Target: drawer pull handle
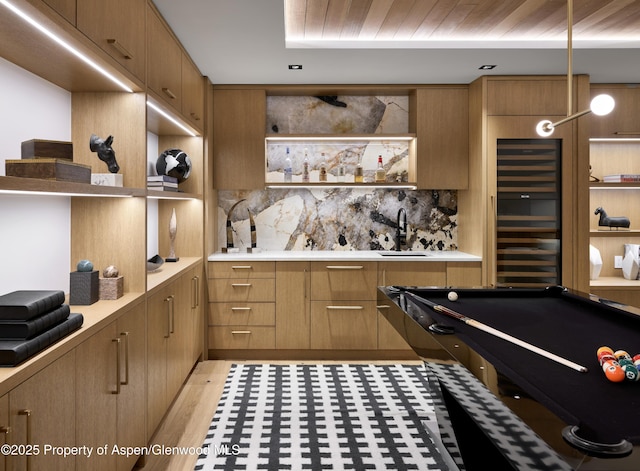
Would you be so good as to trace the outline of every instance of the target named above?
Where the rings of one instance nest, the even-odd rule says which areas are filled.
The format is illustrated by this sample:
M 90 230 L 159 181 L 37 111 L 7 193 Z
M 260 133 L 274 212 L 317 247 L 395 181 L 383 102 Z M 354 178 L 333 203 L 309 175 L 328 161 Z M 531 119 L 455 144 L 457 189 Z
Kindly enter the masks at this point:
M 128 385 L 129 381 L 129 332 L 121 332 L 120 336 L 125 338 L 124 339 L 125 362 L 125 380 L 120 383 L 123 385 Z
M 325 307 L 329 310 L 362 310 L 365 308 L 362 306 L 343 306 L 329 305 Z
M 171 99 L 176 99 L 176 96 L 170 89 L 165 87 L 166 88 L 162 88 L 162 92 L 166 95 Z
M 231 334 L 235 335 L 236 334 L 244 334 L 246 335 L 251 334 L 251 331 L 245 330 L 247 331 L 231 331 Z
M 196 121 L 200 121 L 201 117 L 200 119 L 199 115 L 193 112 L 190 113 L 191 118 L 195 120 Z
M 121 376 L 121 338 L 116 338 L 111 340 L 116 344 L 116 387 L 115 391 L 110 392 L 113 394 L 119 395 L 121 391 L 121 383 L 122 385 Z
M 115 39 L 114 38 L 110 38 L 106 40 L 108 44 L 109 44 L 121 54 L 124 59 L 129 60 L 133 59 L 133 57 L 125 47 Z
M 231 310 L 234 311 L 250 311 L 251 309 L 251 307 L 232 307 Z
M 235 269 L 242 270 L 249 270 L 253 268 L 251 265 L 235 265 L 237 266 L 232 266 L 232 269 L 237 270 Z
M 326 265 L 326 269 L 333 270 L 360 270 L 364 268 L 363 266 L 355 266 L 357 265 L 351 266 L 331 265 L 327 266 Z
M 378 305 L 376 306 L 378 310 L 383 309 L 388 309 L 391 307 L 388 305 Z
M 236 287 L 250 287 L 253 285 L 250 283 L 233 283 L 231 286 L 235 288 Z
M 32 444 L 32 411 L 29 409 L 23 409 L 18 411 L 18 415 L 25 416 L 26 418 L 26 444 Z M 31 454 L 28 454 L 26 460 L 27 460 L 26 467 L 26 471 L 31 471 L 32 467 L 31 466 Z

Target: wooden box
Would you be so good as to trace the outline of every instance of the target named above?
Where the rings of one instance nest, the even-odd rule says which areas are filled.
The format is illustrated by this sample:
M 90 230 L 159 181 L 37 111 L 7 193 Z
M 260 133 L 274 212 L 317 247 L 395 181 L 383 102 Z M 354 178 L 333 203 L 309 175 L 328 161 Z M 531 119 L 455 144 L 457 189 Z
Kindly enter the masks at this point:
M 73 159 L 73 144 L 70 142 L 32 139 L 34 140 L 25 141 L 21 143 L 21 155 L 22 159 L 41 158 L 49 158 L 62 159 L 72 161 Z
M 120 276 L 112 278 L 107 278 L 101 277 L 99 280 L 99 300 L 114 300 L 118 299 L 123 296 L 124 289 L 123 288 L 123 276 Z
M 59 159 L 49 159 L 40 158 L 36 159 L 14 160 L 6 160 L 5 165 L 6 176 L 33 178 L 62 181 L 86 183 L 91 183 L 91 167 L 86 165 L 74 163 Z

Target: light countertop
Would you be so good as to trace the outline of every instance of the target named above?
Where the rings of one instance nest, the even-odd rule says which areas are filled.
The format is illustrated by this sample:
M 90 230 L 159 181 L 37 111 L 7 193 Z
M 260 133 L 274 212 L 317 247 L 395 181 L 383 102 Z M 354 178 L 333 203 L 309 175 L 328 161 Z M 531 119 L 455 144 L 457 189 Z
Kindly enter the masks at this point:
M 413 252 L 405 251 L 398 253 L 391 251 L 261 251 L 252 253 L 241 252 L 223 253 L 217 252 L 208 256 L 208 261 L 403 261 L 438 262 L 481 262 L 482 257 L 458 251 L 420 251 Z

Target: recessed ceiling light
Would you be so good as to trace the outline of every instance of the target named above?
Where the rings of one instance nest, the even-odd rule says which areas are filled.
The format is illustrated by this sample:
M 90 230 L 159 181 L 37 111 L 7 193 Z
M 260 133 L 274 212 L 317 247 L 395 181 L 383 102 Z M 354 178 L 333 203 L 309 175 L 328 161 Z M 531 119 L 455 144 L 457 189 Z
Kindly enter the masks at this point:
M 497 67 L 497 65 L 481 65 L 479 68 L 479 70 L 491 70 Z
M 302 65 L 300 64 L 291 64 L 288 66 L 289 70 L 302 70 Z

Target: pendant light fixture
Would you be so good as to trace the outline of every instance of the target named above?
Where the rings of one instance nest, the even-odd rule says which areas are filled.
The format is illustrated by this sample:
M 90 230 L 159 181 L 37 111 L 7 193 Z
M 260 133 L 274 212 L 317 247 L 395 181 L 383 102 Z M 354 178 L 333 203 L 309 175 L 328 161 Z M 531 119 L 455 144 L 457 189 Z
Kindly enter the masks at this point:
M 538 123 L 536 127 L 536 132 L 542 137 L 547 137 L 552 135 L 555 127 L 578 118 L 591 112 L 597 115 L 602 116 L 609 114 L 613 109 L 615 105 L 615 101 L 610 95 L 602 94 L 595 97 L 591 101 L 589 109 L 572 114 L 573 109 L 572 98 L 572 84 L 573 80 L 572 65 L 572 39 L 573 17 L 573 0 L 567 0 L 567 97 L 567 117 L 560 120 L 554 123 L 549 120 L 543 120 Z

